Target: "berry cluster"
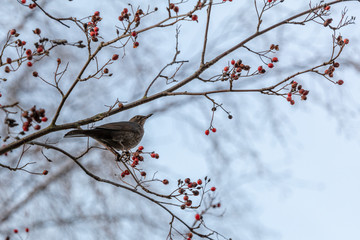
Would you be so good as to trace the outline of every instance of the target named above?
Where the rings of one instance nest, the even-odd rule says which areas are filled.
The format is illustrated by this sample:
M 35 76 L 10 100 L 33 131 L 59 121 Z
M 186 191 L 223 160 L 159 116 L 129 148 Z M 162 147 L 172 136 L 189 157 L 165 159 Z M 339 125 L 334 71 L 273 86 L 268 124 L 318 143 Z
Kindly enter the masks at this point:
M 189 196 L 199 196 L 200 194 L 199 190 L 206 188 L 203 185 L 203 180 L 199 179 L 196 181 L 192 182 L 189 177 L 183 180 L 185 181 L 179 180 L 178 182 L 179 190 L 178 188 L 178 193 L 183 196 L 183 200 L 179 200 L 183 203 L 180 207 L 182 209 L 186 209 L 184 208 L 189 207 L 192 205 L 192 201 Z M 205 185 L 210 182 L 210 179 L 207 179 L 207 177 L 205 177 Z M 211 187 L 210 191 L 215 191 L 216 189 L 215 187 Z
M 124 8 L 122 12 L 121 13 L 121 14 L 118 18 L 119 21 L 123 21 L 125 19 L 129 20 L 129 18 L 131 14 L 129 12 L 128 14 L 128 9 L 126 8 Z
M 302 85 L 297 85 L 299 84 L 295 81 L 292 81 L 291 84 L 291 90 L 288 94 L 287 97 L 287 101 L 290 102 L 291 105 L 294 105 L 295 103 L 296 102 L 292 99 L 292 95 L 297 94 L 301 96 L 301 100 L 307 100 L 307 95 L 309 94 L 309 90 L 306 90 L 302 88 Z
M 232 67 L 230 69 L 230 66 L 225 66 L 223 70 L 223 77 L 230 77 L 231 80 L 238 80 L 241 75 L 242 70 L 249 71 L 251 67 L 248 65 L 243 64 L 241 59 L 240 61 L 240 59 L 236 61 L 233 58 L 230 63 L 231 63 Z M 222 81 L 226 80 L 226 78 L 222 78 Z
M 19 230 L 17 229 L 13 229 L 13 232 L 16 234 L 20 233 L 19 232 Z M 25 227 L 25 232 L 28 233 L 30 232 L 28 231 L 30 231 L 28 227 L 26 229 Z M 8 239 L 10 239 L 10 237 L 5 238 Z M 20 238 L 22 239 L 21 236 Z
M 328 77 L 333 77 L 333 74 L 335 70 L 335 68 L 337 68 L 341 65 L 337 62 L 333 62 L 333 65 L 329 66 L 329 68 L 324 71 L 324 74 L 330 76 Z
M 23 111 L 22 113 L 22 117 L 26 119 L 27 121 L 24 122 L 22 128 L 25 132 L 29 131 L 29 127 L 32 126 L 32 122 L 34 121 L 38 123 L 45 122 L 49 119 L 45 116 L 45 109 L 40 108 L 38 111 L 36 108 L 36 106 L 35 106 L 30 109 L 31 112 L 30 115 L 28 111 Z M 34 127 L 35 130 L 38 130 L 42 127 L 38 124 L 37 123 Z
M 139 164 L 139 163 L 144 161 L 144 157 L 142 156 L 144 147 L 143 146 L 139 146 L 137 150 L 132 155 L 132 161 L 130 164 L 130 165 L 132 168 L 136 168 Z M 123 178 L 128 175 L 130 175 L 130 174 L 129 170 L 126 170 L 121 173 L 121 177 L 123 177 Z M 159 154 L 153 152 L 149 155 L 153 158 L 159 159 Z M 141 170 L 140 175 L 144 177 L 146 176 L 146 172 L 142 171 Z M 168 184 L 168 180 L 167 183 L 163 181 L 164 184 Z
M 176 13 L 180 12 L 179 11 L 179 7 L 177 6 L 174 5 L 176 4 L 170 3 L 169 8 L 170 9 L 174 11 Z
M 24 41 L 19 38 L 14 41 L 12 46 L 16 48 L 21 48 L 17 50 L 26 55 L 26 59 L 28 60 L 27 65 L 28 67 L 32 67 L 33 65 L 34 64 L 30 61 L 33 59 L 33 55 L 34 55 L 31 49 L 27 49 L 23 47 L 26 45 L 26 41 Z M 39 38 L 41 39 L 39 41 L 34 44 L 36 48 L 36 54 L 39 55 L 45 52 L 45 48 L 43 44 L 43 43 L 48 41 L 50 40 L 46 38 Z M 10 73 L 12 71 L 16 71 L 16 67 L 15 69 L 11 64 L 15 62 L 19 64 L 20 65 L 18 60 L 12 60 L 12 59 L 8 57 L 5 62 L 11 66 L 5 66 L 4 70 L 5 70 L 6 73 Z M 16 29 L 13 29 L 9 31 L 10 36 L 13 37 L 17 37 L 21 34 L 17 33 Z M 33 29 L 33 33 L 39 36 L 40 37 L 41 31 L 39 28 Z
M 93 42 L 97 42 L 98 40 L 97 36 L 99 35 L 99 27 L 97 26 L 98 24 L 102 19 L 100 16 L 100 12 L 99 11 L 95 11 L 93 15 L 91 17 L 91 21 L 84 25 L 85 29 L 87 29 L 89 32 L 90 37 Z
M 34 3 L 32 3 L 27 6 L 31 9 L 34 9 L 36 6 L 36 4 Z M 23 4 L 26 4 L 26 0 L 21 0 L 22 5 Z
M 273 62 L 274 64 L 274 62 L 278 62 L 278 58 L 277 57 L 273 57 L 271 60 L 270 64 L 269 62 L 267 66 L 270 68 L 273 68 L 274 66 Z M 262 67 L 264 66 L 259 66 L 257 70 L 258 70 L 258 73 L 263 74 L 267 71 Z
M 343 46 L 345 44 L 349 44 L 349 39 L 345 38 L 344 40 L 340 34 L 336 39 L 336 43 L 340 46 Z
M 124 8 L 122 12 L 121 11 L 121 15 L 118 18 L 119 21 L 129 20 L 131 15 L 131 12 L 130 14 L 127 8 Z M 144 13 L 142 9 L 138 9 L 135 14 L 134 18 L 135 26 L 137 27 L 140 23 L 141 17 Z
M 212 127 L 211 127 L 209 131 L 209 129 L 205 130 L 205 135 L 209 135 L 210 134 L 210 130 L 215 133 L 217 130 L 216 128 Z

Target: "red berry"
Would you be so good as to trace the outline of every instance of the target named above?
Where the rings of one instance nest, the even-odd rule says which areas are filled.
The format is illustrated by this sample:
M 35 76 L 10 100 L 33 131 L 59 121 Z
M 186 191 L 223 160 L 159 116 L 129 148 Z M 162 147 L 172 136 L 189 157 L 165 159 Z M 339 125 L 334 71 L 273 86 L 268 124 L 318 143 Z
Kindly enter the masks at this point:
M 24 4 L 26 3 L 26 0 L 21 0 L 21 3 Z
M 344 43 L 347 44 L 349 43 L 349 39 L 345 38 L 347 39 L 344 39 Z
M 196 15 L 192 15 L 192 19 L 193 21 L 197 21 L 198 20 L 198 16 Z
M 133 47 L 133 48 L 137 48 L 139 46 L 139 42 L 134 42 Z
M 189 198 L 186 194 L 183 198 L 186 202 Z
M 231 60 L 231 64 L 234 65 L 235 65 L 235 60 Z
M 209 133 L 209 130 L 206 130 L 205 133 L 205 135 L 209 135 L 210 131 Z
M 37 49 L 37 52 L 40 53 L 44 51 L 43 47 L 41 46 L 40 45 Z
M 197 182 L 197 184 L 201 185 L 202 184 L 202 180 L 200 178 Z
M 143 146 L 139 146 L 138 149 L 140 151 L 141 151 L 145 148 Z
M 25 231 L 28 232 L 29 232 L 29 228 L 25 228 Z
M 90 34 L 90 36 L 93 36 L 91 37 L 95 36 L 95 32 L 93 31 L 91 31 Z
M 184 182 L 189 184 L 190 182 L 190 178 L 186 178 L 184 181 Z
M 263 70 L 262 66 L 259 66 L 258 69 L 259 73 L 260 72 Z
M 126 8 L 124 8 L 123 11 L 125 14 L 128 13 L 128 9 Z
M 288 96 L 291 97 L 293 95 L 290 93 L 288 93 Z
M 27 65 L 28 67 L 32 67 L 33 66 L 32 62 L 28 62 Z
M 145 177 L 146 176 L 146 172 L 142 171 L 144 172 L 141 172 L 141 176 Z
M 164 185 L 170 184 L 168 183 L 170 182 L 166 179 L 165 179 L 162 181 Z
M 11 35 L 15 35 L 16 33 L 16 29 L 12 29 L 10 32 Z
M 278 62 L 278 58 L 277 57 L 273 57 L 272 60 L 272 62 Z
M 210 187 L 212 188 L 209 190 L 214 191 L 217 189 L 215 187 Z
M 339 85 L 343 85 L 344 81 L 342 80 L 338 80 L 337 83 Z
M 175 5 L 174 10 L 177 14 L 179 12 L 179 8 L 180 7 L 176 6 Z
M 118 17 L 119 21 L 123 21 L 124 19 L 124 17 L 122 16 L 120 16 Z
M 48 170 L 44 170 L 42 174 L 45 175 L 49 174 L 48 173 Z
M 155 158 L 156 154 L 155 153 L 151 153 L 150 157 L 151 156 L 153 158 Z
M 227 65 L 225 68 L 224 66 L 224 70 L 226 73 L 229 69 L 229 67 Z
M 16 233 L 18 233 L 18 229 L 14 229 L 14 231 L 13 229 L 14 233 L 18 234 Z
M 41 121 L 45 122 L 49 119 L 47 117 L 43 117 L 42 116 Z
M 295 104 L 295 101 L 293 100 L 291 100 L 290 104 L 293 105 Z
M 28 56 L 32 54 L 32 51 L 29 49 L 27 49 L 25 53 L 26 53 L 27 57 Z
M 269 63 L 268 66 L 269 68 L 273 68 L 274 67 L 273 63 Z
M 269 3 L 273 2 L 271 1 L 273 0 L 268 0 Z
M 134 31 L 130 34 L 134 37 L 137 36 L 137 32 L 135 31 Z
M 95 11 L 94 15 L 97 16 L 101 15 L 100 14 L 100 12 L 99 11 Z
M 98 33 L 99 29 L 98 27 L 94 27 L 93 29 L 96 33 L 97 31 Z
M 7 58 L 6 61 L 8 64 L 11 64 L 12 60 L 11 58 Z
M 212 128 L 212 132 L 216 133 L 214 132 L 216 132 L 216 128 Z
M 113 59 L 114 61 L 118 59 L 119 57 L 119 55 L 118 54 L 114 54 L 112 57 L 112 61 Z
M 292 100 L 291 96 L 288 96 L 287 98 L 287 102 L 288 100 L 289 102 Z
M 186 206 L 191 206 L 192 205 L 192 201 L 190 200 L 189 199 L 186 203 Z
M 36 130 L 38 130 L 42 127 L 39 125 L 35 125 L 34 128 Z
M 198 222 L 201 218 L 200 214 L 196 214 L 195 217 L 195 218 Z
M 324 6 L 324 10 L 328 11 L 329 9 L 330 11 L 330 6 L 326 6 L 325 8 Z

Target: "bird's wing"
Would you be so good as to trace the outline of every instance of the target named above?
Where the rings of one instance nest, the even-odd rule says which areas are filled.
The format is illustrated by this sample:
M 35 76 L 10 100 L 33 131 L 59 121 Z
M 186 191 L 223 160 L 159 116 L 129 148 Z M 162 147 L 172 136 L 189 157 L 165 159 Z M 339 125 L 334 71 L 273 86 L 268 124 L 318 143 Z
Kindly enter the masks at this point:
M 120 141 L 124 139 L 124 136 L 129 139 L 136 138 L 137 136 L 141 136 L 142 138 L 143 133 L 143 129 L 138 123 L 132 122 L 114 122 L 116 123 L 111 123 L 102 125 L 95 128 L 95 130 L 105 130 L 110 131 L 111 136 L 112 140 L 117 141 L 121 140 Z
M 131 131 L 134 131 L 138 126 L 138 124 L 137 123 L 124 121 L 125 122 L 118 122 L 110 123 L 102 125 L 99 126 L 94 129 L 118 130 Z

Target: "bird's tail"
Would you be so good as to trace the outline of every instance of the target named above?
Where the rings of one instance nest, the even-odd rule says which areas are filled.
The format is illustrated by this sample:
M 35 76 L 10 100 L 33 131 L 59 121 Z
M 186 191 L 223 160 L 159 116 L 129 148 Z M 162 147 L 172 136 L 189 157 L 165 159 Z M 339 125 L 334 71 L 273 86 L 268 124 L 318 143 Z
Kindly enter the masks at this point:
M 87 134 L 89 130 L 73 130 L 69 132 L 64 135 L 64 137 L 85 137 L 89 136 Z

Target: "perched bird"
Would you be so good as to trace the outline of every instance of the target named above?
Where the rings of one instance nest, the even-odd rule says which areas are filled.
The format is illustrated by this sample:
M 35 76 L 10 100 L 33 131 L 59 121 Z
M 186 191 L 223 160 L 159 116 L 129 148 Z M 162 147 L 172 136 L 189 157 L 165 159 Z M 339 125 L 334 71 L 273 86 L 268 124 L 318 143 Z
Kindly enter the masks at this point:
M 132 118 L 128 121 L 117 122 L 105 124 L 94 128 L 89 130 L 74 130 L 66 133 L 64 137 L 90 137 L 100 142 L 117 150 L 127 151 L 133 148 L 139 144 L 144 134 L 144 129 L 143 127 L 146 120 L 154 114 L 150 114 L 146 116 L 137 115 Z

